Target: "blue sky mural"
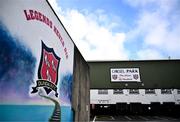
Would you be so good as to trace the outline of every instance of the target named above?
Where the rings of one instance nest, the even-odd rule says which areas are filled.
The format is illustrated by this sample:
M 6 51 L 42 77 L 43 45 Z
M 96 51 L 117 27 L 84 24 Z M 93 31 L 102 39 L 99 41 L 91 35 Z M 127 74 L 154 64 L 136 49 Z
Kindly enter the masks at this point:
M 29 97 L 29 87 L 33 80 L 35 67 L 36 60 L 34 56 L 32 54 L 30 50 L 19 42 L 19 39 L 12 37 L 12 36 L 8 31 L 5 26 L 3 26 L 1 22 L 0 25 L 0 50 L 1 48 L 0 55 L 0 94 L 1 92 L 0 102 L 5 103 L 11 102 L 11 103 L 20 101 L 24 101 L 25 102 Z
M 69 103 L 70 104 L 72 100 L 72 84 L 73 78 L 72 74 L 68 74 L 64 76 L 63 75 L 62 81 L 61 81 L 59 90 L 60 92 L 60 97 L 62 101 L 63 99 L 65 103 Z
M 35 105 L 28 104 L 29 100 L 35 100 L 38 98 L 33 98 L 29 96 L 29 90 L 32 90 L 30 86 L 32 85 L 35 73 L 35 64 L 37 63 L 36 59 L 28 48 L 23 45 L 18 38 L 13 37 L 6 27 L 0 22 L 0 50 L 1 48 L 0 55 L 0 94 L 1 92 L 0 99 L 0 121 L 40 121 L 45 122 L 49 120 L 52 114 L 54 109 L 54 105 L 45 105 L 42 102 Z M 70 105 L 71 104 L 72 94 L 72 74 L 68 74 L 64 76 L 63 75 L 62 81 L 60 85 L 61 87 L 57 90 L 59 90 L 61 100 L 65 103 Z M 61 106 L 61 120 L 64 121 L 72 121 L 73 117 L 73 114 L 70 106 Z M 51 102 L 53 101 L 48 101 Z M 23 117 L 22 115 L 23 112 Z
M 63 23 L 73 39 L 75 43 L 82 53 L 86 60 L 136 60 L 159 59 L 168 59 L 169 56 L 172 59 L 180 59 L 180 39 L 179 41 L 180 25 L 179 21 L 180 19 L 180 0 L 48 0 L 57 13 L 60 19 Z

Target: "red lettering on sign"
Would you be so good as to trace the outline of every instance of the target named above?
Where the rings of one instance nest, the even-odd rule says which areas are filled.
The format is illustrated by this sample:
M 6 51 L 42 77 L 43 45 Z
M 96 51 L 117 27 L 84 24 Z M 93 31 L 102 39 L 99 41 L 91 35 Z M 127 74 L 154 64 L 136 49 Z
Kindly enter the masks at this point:
M 56 27 L 54 25 L 54 31 L 56 35 L 59 39 L 63 47 L 64 47 L 64 42 L 62 37 L 60 33 Z
M 25 15 L 27 20 L 30 20 L 31 19 L 30 15 L 27 14 L 26 10 L 24 10 Z
M 27 20 L 36 20 L 40 21 L 44 23 L 51 28 L 53 27 L 53 24 L 51 20 L 40 12 L 33 10 L 28 10 L 30 11 L 24 10 L 24 14 L 25 14 Z
M 34 11 L 33 13 L 33 10 L 29 10 L 30 15 L 32 20 L 36 19 L 35 18 L 33 15 Z
M 41 22 L 45 24 L 52 29 L 53 29 L 53 31 L 58 38 L 61 44 L 64 49 L 64 51 L 66 59 L 68 59 L 68 51 L 66 47 L 65 48 L 65 43 L 60 32 L 57 28 L 56 26 L 53 26 L 53 22 L 47 17 L 43 14 L 42 13 L 35 10 L 24 10 L 24 12 L 26 19 L 26 20 L 30 21 L 28 20 L 36 20 Z

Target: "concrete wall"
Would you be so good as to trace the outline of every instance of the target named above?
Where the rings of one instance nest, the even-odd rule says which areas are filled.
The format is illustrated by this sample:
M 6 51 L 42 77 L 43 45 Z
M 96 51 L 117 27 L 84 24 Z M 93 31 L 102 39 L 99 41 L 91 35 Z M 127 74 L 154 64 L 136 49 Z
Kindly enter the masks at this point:
M 85 60 L 84 60 L 82 56 L 76 47 L 75 46 L 74 53 L 74 76 L 73 89 L 72 104 L 75 114 L 75 121 L 89 121 L 90 109 L 89 110 L 90 98 L 90 82 L 89 71 L 89 67 Z

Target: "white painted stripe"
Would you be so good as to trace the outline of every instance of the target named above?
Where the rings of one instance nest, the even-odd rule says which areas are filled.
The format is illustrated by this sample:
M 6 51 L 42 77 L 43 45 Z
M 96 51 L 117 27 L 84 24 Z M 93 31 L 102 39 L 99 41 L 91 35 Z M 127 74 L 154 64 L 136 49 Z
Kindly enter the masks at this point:
M 96 115 L 93 120 L 93 122 L 95 122 L 96 118 Z
M 160 116 L 155 116 L 156 119 L 165 120 L 169 120 L 167 118 L 159 117 Z
M 169 117 L 163 116 L 164 120 L 175 120 L 173 118 Z
M 110 116 L 112 120 L 114 120 L 116 119 L 112 116 Z
M 61 116 L 57 115 L 53 115 L 52 117 L 59 118 Z
M 142 116 L 139 116 L 139 118 L 140 118 L 147 121 L 148 119 L 149 121 L 149 119 Z
M 131 120 L 132 120 L 130 117 L 126 116 L 125 117 L 126 119 Z

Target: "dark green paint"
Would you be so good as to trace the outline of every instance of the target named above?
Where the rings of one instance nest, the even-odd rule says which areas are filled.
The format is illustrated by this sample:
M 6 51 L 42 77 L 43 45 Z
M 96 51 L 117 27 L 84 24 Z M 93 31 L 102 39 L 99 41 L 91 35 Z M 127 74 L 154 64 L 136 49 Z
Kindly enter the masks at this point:
M 180 60 L 146 60 L 144 61 L 107 61 L 99 62 L 101 61 L 93 62 L 88 62 L 90 69 L 91 89 L 95 89 L 99 88 L 104 89 L 125 88 L 173 88 L 180 88 Z M 140 72 L 141 80 L 143 82 L 137 83 L 139 82 L 119 82 L 117 83 L 111 82 L 110 75 L 110 68 L 139 68 Z M 129 84 L 128 85 L 128 86 L 125 85 Z

